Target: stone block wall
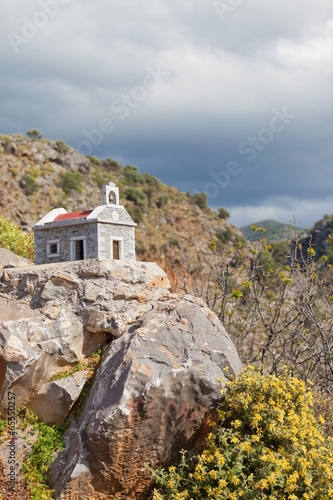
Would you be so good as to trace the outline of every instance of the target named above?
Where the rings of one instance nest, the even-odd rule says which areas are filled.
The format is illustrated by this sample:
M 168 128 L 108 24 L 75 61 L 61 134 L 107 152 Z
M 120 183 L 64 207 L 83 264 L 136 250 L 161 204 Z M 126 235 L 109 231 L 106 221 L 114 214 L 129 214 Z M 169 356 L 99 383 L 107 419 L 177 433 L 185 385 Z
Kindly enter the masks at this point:
M 39 229 L 35 230 L 35 265 L 71 261 L 71 237 L 86 237 L 86 259 L 99 258 L 111 258 L 111 243 L 112 239 L 121 241 L 123 260 L 135 261 L 135 228 L 132 226 L 125 226 L 117 223 L 113 224 L 100 222 L 82 223 L 82 221 L 78 224 L 65 224 L 61 226 Z M 60 240 L 60 249 L 59 256 L 47 257 L 47 241 Z
M 125 226 L 117 224 L 109 224 L 100 222 L 98 225 L 98 258 L 111 258 L 111 243 L 112 239 L 120 240 L 123 247 L 123 259 L 132 261 L 136 259 L 135 252 L 135 228 L 131 226 Z
M 82 223 L 82 220 L 80 224 L 75 224 L 39 229 L 35 229 L 34 237 L 35 241 L 35 263 L 36 265 L 69 261 L 71 260 L 70 249 L 70 241 L 72 237 L 86 237 L 86 242 L 87 258 L 98 258 L 97 223 Z M 51 240 L 56 240 L 60 239 L 60 255 L 56 257 L 47 257 L 47 242 Z

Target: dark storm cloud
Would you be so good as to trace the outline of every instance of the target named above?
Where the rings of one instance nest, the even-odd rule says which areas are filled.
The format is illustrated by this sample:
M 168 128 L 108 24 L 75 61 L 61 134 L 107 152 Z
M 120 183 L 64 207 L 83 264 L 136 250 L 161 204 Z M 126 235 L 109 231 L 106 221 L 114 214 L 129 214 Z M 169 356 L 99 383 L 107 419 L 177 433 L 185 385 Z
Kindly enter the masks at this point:
M 294 0 L 250 0 L 233 7 L 234 2 L 211 0 L 102 1 L 94 3 L 87 0 L 43 0 L 27 2 L 5 0 L 0 22 L 2 70 L 0 78 L 1 131 L 5 133 L 24 132 L 31 128 L 40 128 L 44 137 L 59 138 L 96 156 L 113 157 L 126 164 L 134 164 L 180 189 L 191 192 L 207 190 L 211 207 L 227 206 L 237 224 L 247 223 L 251 217 L 263 218 L 267 215 L 286 218 L 299 211 L 304 224 L 311 224 L 326 212 L 332 212 L 330 189 L 332 182 L 332 103 L 333 7 L 330 0 Z M 296 116 L 277 133 L 278 125 L 272 122 L 275 112 L 284 113 Z

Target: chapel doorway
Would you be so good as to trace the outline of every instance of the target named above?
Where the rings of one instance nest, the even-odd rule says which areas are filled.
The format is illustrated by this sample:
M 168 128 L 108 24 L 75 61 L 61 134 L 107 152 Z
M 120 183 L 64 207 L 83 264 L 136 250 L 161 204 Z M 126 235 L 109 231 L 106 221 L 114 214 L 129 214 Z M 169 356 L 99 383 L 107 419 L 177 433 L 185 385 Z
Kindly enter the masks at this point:
M 84 244 L 83 240 L 75 240 L 74 243 L 74 260 L 84 260 Z

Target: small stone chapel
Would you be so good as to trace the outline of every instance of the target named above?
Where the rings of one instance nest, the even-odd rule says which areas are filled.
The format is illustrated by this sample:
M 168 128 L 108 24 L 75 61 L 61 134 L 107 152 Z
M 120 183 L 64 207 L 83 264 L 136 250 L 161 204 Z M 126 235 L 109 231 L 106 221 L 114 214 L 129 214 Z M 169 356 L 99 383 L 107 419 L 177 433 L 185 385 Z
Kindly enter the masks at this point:
M 35 265 L 97 258 L 106 258 L 118 260 L 135 260 L 135 228 L 136 224 L 123 206 L 119 204 L 119 190 L 113 182 L 108 182 L 103 188 L 103 204 L 92 210 L 86 210 L 69 213 L 63 208 L 54 209 L 47 214 L 34 226 L 35 260 Z

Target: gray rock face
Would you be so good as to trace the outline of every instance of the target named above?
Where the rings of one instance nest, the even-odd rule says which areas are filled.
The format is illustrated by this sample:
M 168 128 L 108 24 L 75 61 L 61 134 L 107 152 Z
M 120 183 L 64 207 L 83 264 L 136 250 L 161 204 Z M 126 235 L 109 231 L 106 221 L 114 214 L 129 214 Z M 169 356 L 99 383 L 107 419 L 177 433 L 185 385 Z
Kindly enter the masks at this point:
M 142 466 L 149 461 L 152 467 L 165 467 L 177 458 L 182 448 L 199 450 L 206 435 L 208 421 L 214 417 L 214 411 L 220 398 L 220 379 L 226 380 L 225 376 L 234 377 L 241 369 L 239 358 L 229 337 L 213 313 L 199 300 L 189 296 L 181 297 L 171 296 L 143 316 L 120 337 L 111 344 L 100 368 L 94 385 L 81 418 L 68 431 L 66 437 L 67 446 L 53 463 L 51 475 L 51 486 L 56 489 L 55 499 L 108 499 L 114 497 L 124 499 L 146 499 L 151 486 L 149 477 Z
M 62 424 L 66 418 L 70 410 L 78 398 L 82 390 L 87 379 L 87 371 L 83 370 L 63 379 L 47 383 L 42 386 L 37 393 L 29 403 L 30 407 L 38 417 L 41 420 L 49 425 Z
M 0 269 L 4 267 L 25 267 L 31 265 L 33 265 L 28 259 L 18 256 L 9 250 L 2 248 L 0 248 Z

